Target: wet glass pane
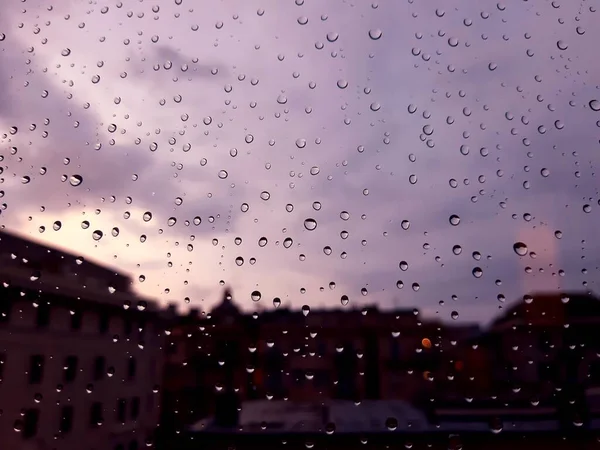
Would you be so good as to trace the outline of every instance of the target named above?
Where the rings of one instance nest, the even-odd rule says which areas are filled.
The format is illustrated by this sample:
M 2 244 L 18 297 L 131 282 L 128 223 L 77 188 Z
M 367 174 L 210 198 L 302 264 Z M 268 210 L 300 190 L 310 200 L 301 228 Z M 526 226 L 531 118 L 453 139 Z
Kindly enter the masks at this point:
M 4 0 L 0 17 L 0 433 L 3 449 L 70 449 L 419 448 L 593 448 L 600 437 L 599 245 L 600 70 L 594 50 L 600 38 L 598 0 L 327 0 L 89 0 Z

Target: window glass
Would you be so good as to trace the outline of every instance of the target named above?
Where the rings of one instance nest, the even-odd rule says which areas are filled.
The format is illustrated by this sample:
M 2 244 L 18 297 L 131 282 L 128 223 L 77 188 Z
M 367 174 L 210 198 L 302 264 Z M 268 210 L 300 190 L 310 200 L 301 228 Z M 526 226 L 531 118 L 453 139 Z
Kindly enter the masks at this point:
M 191 448 L 489 448 L 593 448 L 600 432 L 600 183 L 600 65 L 595 51 L 600 41 L 600 0 L 0 0 L 0 448 L 186 449 Z

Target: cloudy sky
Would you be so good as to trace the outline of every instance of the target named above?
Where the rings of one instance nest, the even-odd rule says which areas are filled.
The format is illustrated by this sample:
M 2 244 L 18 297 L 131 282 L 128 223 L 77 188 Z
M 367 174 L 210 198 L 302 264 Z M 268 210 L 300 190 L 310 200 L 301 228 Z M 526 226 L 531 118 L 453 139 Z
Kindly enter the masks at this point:
M 286 306 L 339 307 L 341 296 L 348 295 L 350 307 L 377 302 L 383 307 L 419 308 L 426 316 L 485 321 L 499 313 L 499 308 L 533 290 L 580 289 L 599 290 L 597 229 L 600 224 L 598 183 L 600 99 L 600 65 L 594 56 L 600 35 L 597 1 L 383 0 L 379 1 L 249 0 L 82 1 L 5 0 L 0 18 L 0 130 L 3 203 L 2 226 L 132 274 L 137 291 L 161 301 L 208 309 L 218 300 L 222 282 L 232 285 L 237 302 L 247 309 L 271 308 L 275 296 Z M 262 294 L 257 302 L 251 300 L 253 290 Z

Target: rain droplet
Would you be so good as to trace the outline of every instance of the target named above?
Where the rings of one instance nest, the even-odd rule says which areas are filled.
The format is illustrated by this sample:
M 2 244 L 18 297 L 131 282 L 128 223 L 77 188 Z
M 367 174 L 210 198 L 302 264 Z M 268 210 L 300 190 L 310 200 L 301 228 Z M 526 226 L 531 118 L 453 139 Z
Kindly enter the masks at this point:
M 148 211 L 143 214 L 143 218 L 144 222 L 149 222 L 152 218 L 153 217 L 151 212 Z
M 268 201 L 270 198 L 270 193 L 267 191 L 262 191 L 260 195 L 260 198 L 265 201 Z
M 281 305 L 281 301 L 280 298 L 276 297 L 273 300 L 273 305 L 276 309 L 277 308 Z
M 342 295 L 340 301 L 342 305 L 343 306 L 347 306 L 349 302 L 349 297 L 346 295 Z
M 368 33 L 369 37 L 373 40 L 379 40 L 382 36 L 383 32 L 379 29 L 370 29 Z
M 221 179 L 226 179 L 228 175 L 227 171 L 223 170 L 220 170 L 218 173 L 218 177 Z
M 53 224 L 53 230 L 55 231 L 59 231 L 61 229 L 62 225 L 61 221 L 55 221 Z
M 460 217 L 457 215 L 451 215 L 449 219 L 450 224 L 454 226 L 455 226 L 459 225 L 460 221 Z
M 592 110 L 596 112 L 600 111 L 600 101 L 594 99 L 589 102 L 589 106 Z
M 475 267 L 474 269 L 473 267 L 472 273 L 475 278 L 481 278 L 483 274 L 483 272 L 481 268 L 479 267 Z
M 69 181 L 70 185 L 75 187 L 80 185 L 82 183 L 83 179 L 81 175 L 79 175 L 75 174 L 77 175 L 72 175 L 69 179 Z
M 92 235 L 92 236 L 95 241 L 99 241 L 103 236 L 103 235 L 102 231 L 98 230 L 95 230 Z
M 528 254 L 528 249 L 526 245 L 522 242 L 517 242 L 513 244 L 513 249 L 516 254 L 520 256 L 524 256 Z
M 308 218 L 304 220 L 304 226 L 306 230 L 311 231 L 315 230 L 317 228 L 317 224 L 316 220 L 311 218 Z
M 262 296 L 260 292 L 256 290 L 251 293 L 251 297 L 252 301 L 256 302 L 260 301 L 260 300 Z
M 283 241 L 283 245 L 286 249 L 291 247 L 293 243 L 293 239 L 288 237 Z
M 307 316 L 310 312 L 310 307 L 307 305 L 303 305 L 302 308 L 302 312 L 304 316 Z

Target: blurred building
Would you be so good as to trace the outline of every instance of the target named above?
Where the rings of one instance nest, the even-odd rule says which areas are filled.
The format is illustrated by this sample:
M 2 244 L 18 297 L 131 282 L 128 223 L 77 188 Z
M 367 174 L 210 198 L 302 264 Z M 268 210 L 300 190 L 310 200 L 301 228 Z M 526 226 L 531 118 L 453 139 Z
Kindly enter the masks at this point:
M 62 449 L 133 450 L 144 447 L 157 425 L 159 416 L 159 386 L 162 374 L 163 348 L 159 313 L 154 303 L 138 298 L 130 289 L 130 278 L 71 254 L 41 245 L 2 230 L 0 234 L 0 371 L 0 433 L 3 448 L 18 449 Z
M 511 414 L 558 415 L 563 427 L 582 426 L 600 414 L 600 409 L 593 411 L 591 391 L 600 386 L 600 341 L 595 333 L 600 328 L 600 300 L 590 293 L 578 292 L 549 292 L 528 294 L 495 320 L 478 336 L 463 341 L 455 348 L 454 366 L 446 366 L 440 375 L 432 401 L 438 408 L 459 407 L 481 411 L 486 408 L 491 416 L 499 416 L 511 410 Z M 454 409 L 446 415 L 456 415 L 458 410 Z
M 293 402 L 321 402 L 332 399 L 357 401 L 362 400 L 400 399 L 417 405 L 433 393 L 435 376 L 458 342 L 478 332 L 475 326 L 448 326 L 435 321 L 421 321 L 416 310 L 383 311 L 371 306 L 360 310 L 348 307 L 336 310 L 310 310 L 294 311 L 282 308 L 250 314 L 242 313 L 234 303 L 231 292 L 226 291 L 220 304 L 209 314 L 182 317 L 179 324 L 173 327 L 167 347 L 167 361 L 164 388 L 164 428 L 176 431 L 211 414 L 223 425 L 235 425 L 238 421 L 238 410 L 241 402 L 263 399 L 286 400 Z

